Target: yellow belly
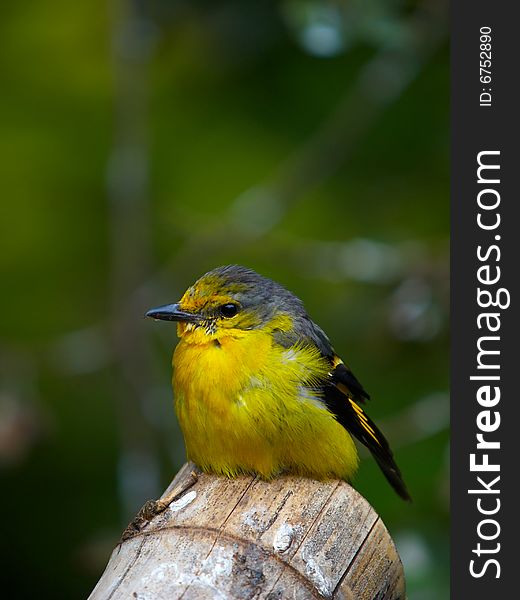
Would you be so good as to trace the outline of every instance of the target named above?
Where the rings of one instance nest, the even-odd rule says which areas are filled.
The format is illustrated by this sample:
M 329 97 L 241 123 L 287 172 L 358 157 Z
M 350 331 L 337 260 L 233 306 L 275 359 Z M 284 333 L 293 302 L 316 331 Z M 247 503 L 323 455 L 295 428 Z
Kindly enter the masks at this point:
M 357 451 L 351 437 L 304 384 L 315 382 L 326 375 L 328 366 L 315 350 L 304 348 L 287 350 L 272 344 L 271 335 L 260 332 L 249 332 L 241 338 L 225 337 L 218 342 L 190 343 L 182 338 L 175 351 L 173 359 L 174 373 L 173 380 L 177 414 L 184 435 L 188 457 L 204 470 L 230 476 L 248 472 L 269 478 L 283 471 L 297 473 L 317 478 L 337 477 L 348 479 L 354 474 L 358 462 Z

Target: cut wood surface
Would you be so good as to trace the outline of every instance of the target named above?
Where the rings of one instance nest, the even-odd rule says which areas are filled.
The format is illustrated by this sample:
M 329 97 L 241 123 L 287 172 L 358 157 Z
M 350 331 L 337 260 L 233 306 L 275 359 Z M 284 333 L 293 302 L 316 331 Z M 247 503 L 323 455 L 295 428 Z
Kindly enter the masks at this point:
M 207 474 L 192 475 L 195 466 L 187 463 L 179 472 L 162 497 L 175 498 L 165 510 L 140 529 L 127 529 L 126 538 L 114 550 L 104 573 L 88 600 L 119 600 L 126 599 L 149 600 L 263 599 L 267 600 L 331 598 L 349 600 L 394 600 L 406 598 L 402 565 L 392 540 L 381 520 L 365 499 L 343 481 L 321 482 L 287 475 L 267 482 L 248 476 L 232 480 Z

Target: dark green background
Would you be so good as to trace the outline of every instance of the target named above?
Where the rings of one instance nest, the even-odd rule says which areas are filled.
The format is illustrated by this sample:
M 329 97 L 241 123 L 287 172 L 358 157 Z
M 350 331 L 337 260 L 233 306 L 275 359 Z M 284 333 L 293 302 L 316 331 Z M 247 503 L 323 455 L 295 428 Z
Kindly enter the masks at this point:
M 344 2 L 264 1 L 32 2 L 3 2 L 0 8 L 0 69 L 2 73 L 0 159 L 2 175 L 0 333 L 0 444 L 3 593 L 16 598 L 82 598 L 93 588 L 125 524 L 147 498 L 157 497 L 184 460 L 183 445 L 171 406 L 170 355 L 176 340 L 174 327 L 142 320 L 146 308 L 178 299 L 185 288 L 209 268 L 228 263 L 242 263 L 280 281 L 301 297 L 373 398 L 367 409 L 388 436 L 415 501 L 408 506 L 391 491 L 372 459 L 363 460 L 355 484 L 381 515 L 402 552 L 410 600 L 437 600 L 448 596 L 448 348 L 448 51 L 442 3 L 377 0 Z

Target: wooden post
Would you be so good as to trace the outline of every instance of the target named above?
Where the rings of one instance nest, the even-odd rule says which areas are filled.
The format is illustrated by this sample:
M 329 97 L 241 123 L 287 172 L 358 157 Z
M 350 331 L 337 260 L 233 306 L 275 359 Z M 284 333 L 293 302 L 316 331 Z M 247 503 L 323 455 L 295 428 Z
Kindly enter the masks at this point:
M 207 474 L 193 475 L 194 464 L 187 464 L 180 470 L 162 498 L 174 499 L 166 509 L 141 527 L 127 529 L 120 544 L 114 550 L 104 573 L 88 600 L 176 600 L 256 599 L 271 600 L 298 600 L 322 598 L 348 600 L 404 600 L 406 596 L 402 565 L 392 540 L 381 520 L 364 498 L 343 481 L 321 482 L 287 475 L 267 482 L 248 476 L 232 480 Z

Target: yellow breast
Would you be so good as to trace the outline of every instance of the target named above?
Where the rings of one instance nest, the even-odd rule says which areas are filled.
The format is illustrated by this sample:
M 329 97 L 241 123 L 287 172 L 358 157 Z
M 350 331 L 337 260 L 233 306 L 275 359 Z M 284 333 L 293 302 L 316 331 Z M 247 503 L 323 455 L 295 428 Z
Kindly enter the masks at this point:
M 326 377 L 329 366 L 317 349 L 305 346 L 286 349 L 273 343 L 270 333 L 255 330 L 213 339 L 200 333 L 183 335 L 173 355 L 174 374 L 173 379 L 177 414 L 184 435 L 188 457 L 205 470 L 233 476 L 245 472 L 255 472 L 268 479 L 283 469 L 321 478 L 330 476 L 349 478 L 357 467 L 357 452 L 350 436 L 337 422 L 320 400 L 319 393 L 310 388 Z

